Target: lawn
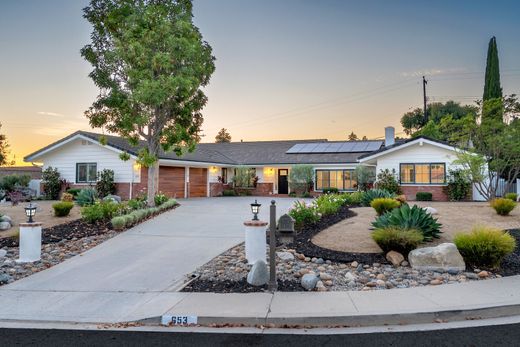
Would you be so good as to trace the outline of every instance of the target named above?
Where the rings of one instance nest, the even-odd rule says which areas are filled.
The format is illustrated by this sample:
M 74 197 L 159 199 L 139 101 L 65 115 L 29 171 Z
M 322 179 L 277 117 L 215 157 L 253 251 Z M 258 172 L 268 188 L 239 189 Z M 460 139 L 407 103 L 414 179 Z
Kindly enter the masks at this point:
M 520 208 L 518 207 L 511 212 L 510 216 L 498 216 L 487 202 L 410 202 L 410 205 L 416 204 L 422 207 L 430 206 L 436 208 L 439 214 L 434 216 L 442 225 L 442 238 L 424 244 L 420 247 L 427 247 L 444 242 L 451 242 L 455 233 L 462 231 L 469 231 L 473 225 L 479 224 L 504 229 L 520 229 Z M 382 249 L 371 239 L 371 223 L 376 217 L 375 211 L 369 207 L 360 207 L 351 209 L 358 214 L 354 217 L 346 219 L 324 230 L 312 238 L 312 242 L 321 247 L 337 251 L 367 253 L 379 253 Z
M 80 212 L 80 207 L 75 205 L 68 216 L 64 217 L 55 217 L 52 205 L 58 201 L 43 200 L 32 202 L 38 206 L 34 220 L 43 223 L 43 228 L 47 228 L 74 220 L 75 220 L 81 217 Z M 24 208 L 28 203 L 21 203 L 17 206 L 13 206 L 9 203 L 5 203 L 0 205 L 0 214 L 10 216 L 14 223 L 14 227 L 7 231 L 0 232 L 0 238 L 11 236 L 12 234 L 18 230 L 17 225 L 21 222 L 26 222 L 27 219 Z

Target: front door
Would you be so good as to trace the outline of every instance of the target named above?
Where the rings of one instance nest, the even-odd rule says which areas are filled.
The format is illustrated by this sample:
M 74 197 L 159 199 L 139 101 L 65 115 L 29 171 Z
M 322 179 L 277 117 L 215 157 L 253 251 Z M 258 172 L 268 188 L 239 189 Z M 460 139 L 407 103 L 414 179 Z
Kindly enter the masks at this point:
M 279 169 L 278 172 L 278 194 L 288 194 L 288 170 L 286 169 Z

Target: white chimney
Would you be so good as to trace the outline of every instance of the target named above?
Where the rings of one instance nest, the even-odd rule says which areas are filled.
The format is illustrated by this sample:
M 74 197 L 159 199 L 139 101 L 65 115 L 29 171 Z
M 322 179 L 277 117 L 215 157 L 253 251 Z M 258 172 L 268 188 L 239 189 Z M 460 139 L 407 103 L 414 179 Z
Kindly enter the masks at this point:
M 387 126 L 389 127 L 385 127 L 385 147 L 391 146 L 395 144 L 395 128 L 391 126 Z

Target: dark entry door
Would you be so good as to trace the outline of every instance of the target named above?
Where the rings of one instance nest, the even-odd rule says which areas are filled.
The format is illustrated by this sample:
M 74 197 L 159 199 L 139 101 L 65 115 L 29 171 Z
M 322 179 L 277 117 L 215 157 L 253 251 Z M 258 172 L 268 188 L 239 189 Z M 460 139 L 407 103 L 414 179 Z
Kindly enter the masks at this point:
M 286 169 L 279 169 L 278 172 L 278 194 L 288 194 L 288 170 Z

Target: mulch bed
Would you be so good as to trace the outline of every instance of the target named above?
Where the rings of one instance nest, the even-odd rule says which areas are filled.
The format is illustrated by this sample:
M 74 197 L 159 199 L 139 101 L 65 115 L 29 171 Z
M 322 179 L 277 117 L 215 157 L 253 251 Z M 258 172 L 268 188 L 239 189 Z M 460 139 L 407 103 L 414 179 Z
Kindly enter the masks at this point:
M 356 261 L 364 264 L 383 263 L 388 263 L 384 256 L 378 253 L 364 253 L 344 252 L 336 251 L 320 247 L 312 243 L 312 239 L 315 235 L 331 226 L 340 222 L 345 219 L 356 216 L 356 213 L 347 207 L 342 207 L 339 212 L 333 215 L 328 215 L 324 216 L 316 223 L 306 226 L 299 232 L 296 235 L 293 243 L 288 245 L 289 248 L 292 248 L 308 257 L 314 257 L 335 262 L 351 262 Z
M 81 219 L 77 219 L 69 222 L 42 229 L 42 244 L 47 244 L 59 242 L 65 240 L 80 239 L 86 237 L 90 237 L 104 234 L 113 229 L 111 224 L 109 221 L 105 222 L 87 223 Z M 18 237 L 0 238 L 0 248 L 7 247 L 19 247 Z M 135 226 L 145 221 L 161 214 L 164 212 L 174 209 L 180 205 L 178 204 L 171 208 L 165 209 L 158 213 L 142 220 L 138 223 L 133 226 Z M 129 228 L 127 228 L 117 231 L 121 232 Z
M 249 284 L 245 278 L 239 281 L 223 280 L 225 281 L 211 281 L 195 280 L 184 287 L 181 291 L 184 292 L 206 292 L 229 293 L 243 293 L 264 292 L 268 291 L 267 285 L 255 287 Z M 277 290 L 287 292 L 297 292 L 302 291 L 301 284 L 297 281 L 277 280 L 278 286 Z
M 501 266 L 499 270 L 495 272 L 504 276 L 511 276 L 520 274 L 520 228 L 515 230 L 507 230 L 516 240 L 517 246 L 513 253 L 509 255 L 502 261 Z

